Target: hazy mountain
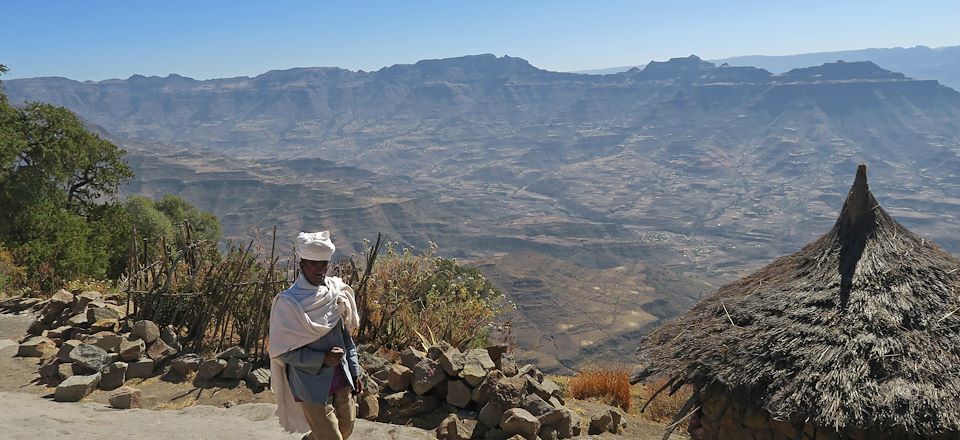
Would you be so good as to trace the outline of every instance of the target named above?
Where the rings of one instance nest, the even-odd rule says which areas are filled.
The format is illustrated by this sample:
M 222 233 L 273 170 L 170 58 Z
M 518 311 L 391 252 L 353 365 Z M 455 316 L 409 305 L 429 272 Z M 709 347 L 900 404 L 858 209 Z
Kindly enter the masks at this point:
M 728 64 L 734 66 L 749 66 L 761 68 L 774 73 L 782 73 L 793 69 L 841 61 L 871 61 L 886 69 L 897 72 L 901 72 L 907 76 L 919 79 L 933 79 L 960 91 L 960 46 L 952 46 L 933 48 L 922 46 L 916 46 L 911 48 L 878 48 L 778 56 L 753 55 L 711 60 L 717 64 Z M 603 75 L 620 73 L 629 70 L 635 66 L 623 66 L 600 69 L 587 70 L 576 72 L 583 74 Z
M 259 76 L 199 81 L 174 75 L 91 82 L 54 78 L 21 79 L 4 82 L 10 101 L 39 100 L 67 106 L 108 131 L 129 148 L 138 178 L 128 191 L 150 194 L 175 192 L 220 215 L 227 235 L 249 236 L 249 226 L 279 224 L 281 236 L 292 237 L 298 229 L 331 228 L 356 252 L 362 240 L 385 230 L 394 239 L 419 247 L 438 242 L 442 253 L 479 262 L 517 303 L 516 328 L 523 329 L 522 345 L 561 368 L 595 356 L 611 359 L 621 351 L 630 357 L 635 344 L 626 341 L 655 322 L 691 305 L 708 287 L 697 280 L 718 284 L 796 249 L 831 227 L 858 161 L 868 162 L 876 195 L 899 220 L 956 252 L 960 247 L 954 226 L 960 211 L 960 93 L 931 80 L 915 80 L 868 62 L 830 63 L 776 74 L 754 67 L 718 66 L 695 57 L 679 58 L 612 75 L 582 75 L 541 70 L 518 58 L 481 55 L 392 66 L 373 72 L 354 72 L 331 67 L 272 71 Z

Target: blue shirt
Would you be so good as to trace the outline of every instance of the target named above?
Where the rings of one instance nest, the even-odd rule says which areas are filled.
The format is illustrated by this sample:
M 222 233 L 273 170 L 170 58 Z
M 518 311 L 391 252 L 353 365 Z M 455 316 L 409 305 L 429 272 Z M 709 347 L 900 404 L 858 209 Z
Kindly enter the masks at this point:
M 358 358 L 356 347 L 349 333 L 340 320 L 329 333 L 305 346 L 290 351 L 280 356 L 286 364 L 287 378 L 294 396 L 299 400 L 316 405 L 322 405 L 327 403 L 334 374 L 334 370 L 323 363 L 324 356 L 332 347 L 342 347 L 345 355 L 341 358 L 341 363 L 335 368 L 342 368 L 351 387 L 355 387 L 355 381 L 360 377 Z

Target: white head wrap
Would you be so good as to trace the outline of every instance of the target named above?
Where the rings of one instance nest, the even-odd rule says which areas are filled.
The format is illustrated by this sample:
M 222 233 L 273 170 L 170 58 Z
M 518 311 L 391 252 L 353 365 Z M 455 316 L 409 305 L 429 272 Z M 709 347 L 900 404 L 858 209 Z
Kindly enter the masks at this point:
M 330 239 L 329 231 L 321 231 L 312 233 L 300 232 L 297 238 L 297 252 L 300 259 L 315 261 L 330 261 L 335 250 L 335 246 Z

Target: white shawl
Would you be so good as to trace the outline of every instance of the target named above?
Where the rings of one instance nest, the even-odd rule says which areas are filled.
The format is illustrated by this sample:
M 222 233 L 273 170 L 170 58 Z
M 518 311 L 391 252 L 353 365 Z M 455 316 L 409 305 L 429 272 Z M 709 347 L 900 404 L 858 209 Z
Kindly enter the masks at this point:
M 352 331 L 359 327 L 359 318 L 353 290 L 338 277 L 325 277 L 324 286 L 314 286 L 301 274 L 295 284 L 285 291 L 274 297 L 271 312 L 269 334 L 269 354 L 271 358 L 271 389 L 276 393 L 278 408 L 276 414 L 285 430 L 293 432 L 309 432 L 310 428 L 299 403 L 295 401 L 286 376 L 286 363 L 278 356 L 306 345 L 324 336 L 332 330 L 338 321 L 342 320 L 347 330 Z

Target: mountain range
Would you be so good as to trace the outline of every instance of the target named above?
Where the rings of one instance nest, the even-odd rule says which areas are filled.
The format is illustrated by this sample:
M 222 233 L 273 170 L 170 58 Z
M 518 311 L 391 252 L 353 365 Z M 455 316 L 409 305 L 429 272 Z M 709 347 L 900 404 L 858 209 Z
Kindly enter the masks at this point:
M 742 56 L 713 60 L 718 65 L 727 64 L 733 66 L 748 66 L 761 68 L 776 73 L 782 73 L 797 68 L 807 67 L 841 60 L 846 62 L 861 61 L 871 61 L 886 69 L 902 73 L 913 78 L 922 79 L 933 79 L 960 91 L 960 46 L 949 46 L 933 48 L 921 46 L 906 48 L 877 48 L 777 56 L 758 55 Z M 596 74 L 613 74 L 627 71 L 635 66 L 625 66 L 582 71 L 577 73 Z
M 298 230 L 331 229 L 347 253 L 361 251 L 364 240 L 381 231 L 405 245 L 423 248 L 435 242 L 442 253 L 478 264 L 518 306 L 511 316 L 518 345 L 548 370 L 567 371 L 588 360 L 630 361 L 635 339 L 658 322 L 685 310 L 706 292 L 814 239 L 832 226 L 858 161 L 871 165 L 875 193 L 897 219 L 956 253 L 960 248 L 954 224 L 960 212 L 960 93 L 933 80 L 917 80 L 869 62 L 834 62 L 776 73 L 756 67 L 718 65 L 690 55 L 607 76 L 544 71 L 519 58 L 478 55 L 391 66 L 369 73 L 327 67 L 271 71 L 258 76 L 199 81 L 176 75 L 87 82 L 58 78 L 17 79 L 3 82 L 10 101 L 37 100 L 69 107 L 127 149 L 137 177 L 124 191 L 152 195 L 175 193 L 220 216 L 226 235 L 244 239 L 277 223 L 281 237 L 293 237 Z

